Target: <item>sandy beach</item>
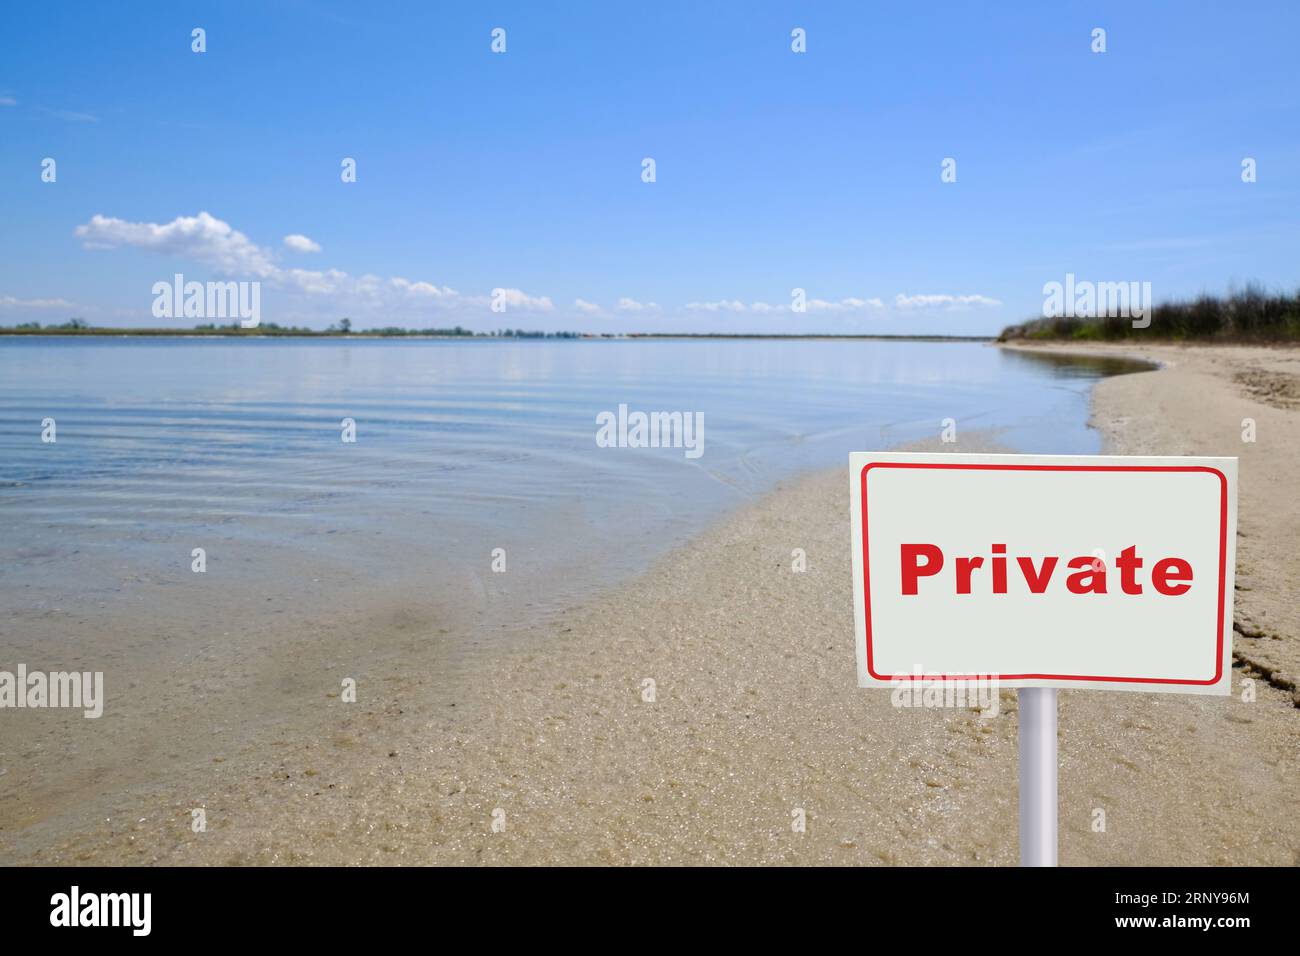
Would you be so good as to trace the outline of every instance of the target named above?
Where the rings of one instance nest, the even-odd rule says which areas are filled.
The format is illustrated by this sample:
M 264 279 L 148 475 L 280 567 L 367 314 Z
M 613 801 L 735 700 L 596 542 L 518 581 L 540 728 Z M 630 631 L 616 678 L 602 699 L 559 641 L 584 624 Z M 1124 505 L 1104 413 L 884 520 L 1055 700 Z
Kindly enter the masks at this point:
M 649 864 L 1013 865 L 1016 861 L 1016 694 L 1005 690 L 993 719 L 965 710 L 896 710 L 885 691 L 858 690 L 855 679 L 845 476 L 843 468 L 793 481 L 719 522 L 633 580 L 486 655 L 448 665 L 439 658 L 439 608 L 396 588 L 332 624 L 339 633 L 362 627 L 386 650 L 358 672 L 341 649 L 337 665 L 295 674 L 293 718 L 228 747 L 217 728 L 188 742 L 192 760 L 168 782 L 109 787 L 89 806 L 7 806 L 0 858 L 16 863 L 233 864 Z M 1300 864 L 1300 697 L 1300 621 L 1294 599 L 1300 579 L 1300 505 L 1295 495 L 1300 439 L 1300 349 L 1159 346 L 1085 349 L 1158 360 L 1161 370 L 1108 378 L 1095 389 L 1093 417 L 1111 453 L 1236 455 L 1241 458 L 1235 694 L 1228 698 L 1073 691 L 1060 692 L 1061 863 L 1092 866 Z M 957 443 L 925 450 L 1000 451 L 997 434 L 960 433 Z M 339 675 L 358 675 L 356 704 L 339 700 Z M 806 572 L 791 569 L 794 548 L 807 554 Z M 1255 443 L 1241 441 L 1246 418 L 1255 420 Z M 193 832 L 193 810 L 202 808 L 207 830 Z M 1245 678 L 1255 680 L 1255 700 L 1241 699 Z M 807 830 L 790 825 L 801 811 Z

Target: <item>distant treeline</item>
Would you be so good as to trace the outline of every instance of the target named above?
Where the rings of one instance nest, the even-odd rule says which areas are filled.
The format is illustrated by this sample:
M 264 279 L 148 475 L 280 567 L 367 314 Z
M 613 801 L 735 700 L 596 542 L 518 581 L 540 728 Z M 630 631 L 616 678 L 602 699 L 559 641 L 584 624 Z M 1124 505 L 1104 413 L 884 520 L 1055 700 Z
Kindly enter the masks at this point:
M 349 319 L 343 319 L 322 330 L 264 322 L 252 329 L 243 329 L 237 321 L 224 325 L 209 323 L 189 328 L 141 328 L 93 327 L 78 317 L 63 323 L 43 325 L 34 321 L 10 327 L 0 326 L 0 335 L 64 335 L 159 336 L 306 337 L 320 338 L 407 337 L 439 337 L 491 339 L 731 339 L 886 340 L 949 342 L 958 341 L 992 341 L 993 336 L 905 335 L 808 333 L 804 334 L 637 332 L 617 333 L 547 332 L 518 329 L 503 329 L 486 332 L 475 332 L 462 327 L 414 329 L 393 326 L 354 330 Z
M 393 326 L 362 330 L 352 330 L 350 320 L 344 319 L 323 331 L 294 326 L 283 326 L 273 322 L 263 322 L 254 328 L 244 329 L 238 322 L 222 325 L 211 323 L 197 325 L 192 328 L 124 328 L 91 326 L 78 317 L 63 323 L 43 325 L 34 321 L 10 327 L 0 326 L 0 335 L 38 334 L 43 335 L 211 336 L 350 337 L 443 337 L 541 339 L 574 339 L 584 337 L 580 332 L 552 332 L 506 329 L 487 332 L 475 332 L 462 327 L 411 329 Z
M 1300 292 L 1291 295 L 1271 294 L 1252 286 L 1224 297 L 1204 295 L 1196 299 L 1162 304 L 1152 308 L 1149 327 L 1135 329 L 1132 318 L 1120 316 L 1039 318 L 1005 328 L 997 340 L 1112 340 L 1135 339 L 1208 340 L 1238 342 L 1300 341 Z

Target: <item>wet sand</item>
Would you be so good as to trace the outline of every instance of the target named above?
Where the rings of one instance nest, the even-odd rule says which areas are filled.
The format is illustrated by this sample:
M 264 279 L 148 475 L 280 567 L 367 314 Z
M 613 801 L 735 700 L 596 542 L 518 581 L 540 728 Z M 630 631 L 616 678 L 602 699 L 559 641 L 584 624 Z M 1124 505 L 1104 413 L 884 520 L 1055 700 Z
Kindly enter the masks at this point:
M 147 745 L 186 757 L 165 783 L 112 780 L 96 799 L 47 807 L 23 794 L 0 807 L 0 859 L 6 862 L 220 864 L 332 863 L 485 864 L 1014 864 L 1016 860 L 1016 695 L 1004 691 L 999 715 L 989 720 L 966 710 L 898 710 L 885 691 L 858 690 L 855 679 L 845 476 L 839 469 L 792 482 L 717 524 L 610 595 L 499 644 L 509 650 L 451 664 L 439 654 L 440 610 L 406 591 L 386 593 L 334 620 L 296 670 L 290 656 L 263 689 L 294 701 L 283 721 L 237 743 L 220 731 L 240 714 L 216 713 L 210 731 L 173 732 L 160 710 Z M 1298 362 L 1295 350 L 1155 349 L 1166 369 L 1105 380 L 1095 392 L 1094 418 L 1114 453 L 1235 454 L 1242 458 L 1239 624 L 1260 637 L 1236 637 L 1244 661 L 1233 676 L 1257 675 L 1257 699 L 1226 698 L 1075 691 L 1060 693 L 1061 862 L 1067 865 L 1300 864 L 1300 713 L 1286 684 L 1298 658 L 1295 608 L 1297 410 L 1283 406 Z M 949 451 L 999 450 L 995 436 L 963 433 Z M 358 675 L 358 702 L 339 700 L 340 676 Z M 1242 447 L 1242 417 L 1256 418 L 1258 442 Z M 795 547 L 807 553 L 807 572 L 791 570 Z M 206 810 L 206 833 L 190 827 L 195 808 Z M 791 829 L 796 810 L 806 816 L 806 833 Z

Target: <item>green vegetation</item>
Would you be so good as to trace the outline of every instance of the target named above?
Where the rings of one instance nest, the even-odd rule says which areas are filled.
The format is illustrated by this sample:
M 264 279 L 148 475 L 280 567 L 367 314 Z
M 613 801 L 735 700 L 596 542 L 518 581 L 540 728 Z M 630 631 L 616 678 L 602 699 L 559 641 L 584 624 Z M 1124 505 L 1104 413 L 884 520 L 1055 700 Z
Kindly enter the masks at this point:
M 1158 305 L 1151 311 L 1149 328 L 1134 328 L 1132 319 L 1126 317 L 1042 318 L 1007 327 L 998 337 L 998 341 L 1029 340 L 1118 341 L 1123 340 L 1184 340 L 1238 342 L 1300 342 L 1300 292 L 1291 295 L 1269 294 L 1254 285 L 1243 290 L 1224 297 L 1204 295 L 1194 300 Z
M 573 339 L 585 337 L 580 332 L 549 332 L 508 329 L 477 333 L 461 327 L 414 329 L 393 326 L 354 331 L 350 319 L 344 318 L 323 331 L 297 326 L 282 326 L 273 322 L 264 322 L 251 329 L 242 328 L 238 322 L 222 325 L 207 323 L 188 328 L 128 328 L 92 327 L 79 317 L 60 324 L 42 325 L 36 322 L 29 322 L 10 327 L 0 326 L 0 335 L 101 335 L 124 336 L 166 336 L 295 337 L 318 338 L 367 337 L 443 337 L 554 339 Z
M 0 327 L 0 331 L 22 333 L 27 332 L 74 333 L 84 331 L 89 328 L 88 324 L 80 318 L 72 318 L 58 326 L 50 325 L 43 328 L 40 323 L 30 322 L 17 325 L 11 329 Z

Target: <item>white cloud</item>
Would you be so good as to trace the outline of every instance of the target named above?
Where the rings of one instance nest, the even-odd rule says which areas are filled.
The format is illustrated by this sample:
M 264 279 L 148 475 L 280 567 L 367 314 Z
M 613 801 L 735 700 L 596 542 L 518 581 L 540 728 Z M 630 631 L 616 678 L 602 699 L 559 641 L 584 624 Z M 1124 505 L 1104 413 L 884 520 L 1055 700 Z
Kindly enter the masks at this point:
M 870 309 L 884 309 L 884 302 L 879 298 L 875 297 L 867 299 L 855 297 L 848 297 L 835 301 L 812 299 L 808 300 L 806 304 L 808 312 L 855 312 Z
M 1002 305 L 999 300 L 980 295 L 919 295 L 909 296 L 899 293 L 894 299 L 893 305 L 897 310 L 933 308 L 958 309 L 979 306 L 991 306 Z M 687 303 L 684 308 L 689 311 L 716 313 L 746 313 L 762 314 L 794 311 L 791 305 L 760 302 L 745 303 L 739 299 L 725 300 Z M 880 297 L 846 297 L 837 300 L 807 299 L 805 305 L 807 313 L 851 313 L 867 311 L 887 310 L 888 306 Z
M 508 309 L 521 309 L 529 311 L 539 311 L 548 312 L 553 310 L 553 303 L 549 297 L 533 297 L 516 288 L 493 288 L 492 293 L 493 301 L 503 302 Z
M 75 235 L 83 239 L 86 248 L 95 249 L 126 247 L 140 248 L 171 256 L 191 258 L 211 266 L 228 275 L 249 275 L 264 279 L 274 278 L 280 270 L 274 264 L 269 252 L 253 243 L 242 233 L 206 212 L 201 212 L 195 217 L 179 217 L 166 224 L 127 221 L 97 214 L 87 223 L 76 227 Z
M 643 303 L 628 297 L 623 297 L 618 300 L 617 307 L 619 311 L 624 312 L 640 313 L 649 312 L 656 312 L 660 311 L 660 306 L 653 302 Z
M 899 293 L 894 300 L 895 307 L 901 309 L 930 308 L 960 309 L 975 306 L 998 306 L 1002 304 L 1000 300 L 976 294 L 970 295 L 922 294 L 910 296 Z
M 277 270 L 271 279 L 286 286 L 308 294 L 336 295 L 341 293 L 358 291 L 357 280 L 340 270 L 334 269 L 320 271 L 299 269 Z
M 746 308 L 745 304 L 738 300 L 724 300 L 713 302 L 696 302 L 688 303 L 685 308 L 691 311 L 722 312 L 744 312 Z
M 0 308 L 29 308 L 33 309 L 56 308 L 68 308 L 73 307 L 73 303 L 63 298 L 41 299 L 23 299 L 8 295 L 0 296 Z
M 17 106 L 17 100 L 11 96 L 0 96 L 0 106 Z
M 604 310 L 600 305 L 586 301 L 580 298 L 574 300 L 574 308 L 579 312 L 589 315 L 598 315 L 603 314 Z
M 321 251 L 321 246 L 317 243 L 304 235 L 300 234 L 292 234 L 284 237 L 283 240 L 284 245 L 295 252 L 306 253 L 316 253 Z
M 709 302 L 691 302 L 684 307 L 688 310 L 715 313 L 729 312 L 734 313 L 750 312 L 757 314 L 766 314 L 793 311 L 791 304 L 775 304 L 758 301 L 747 304 L 739 300 L 720 300 Z M 884 302 L 878 298 L 867 299 L 851 297 L 835 301 L 812 299 L 806 301 L 806 312 L 851 312 L 869 309 L 884 309 Z
M 229 224 L 203 211 L 192 217 L 181 216 L 168 223 L 134 222 L 97 215 L 74 231 L 88 249 L 137 248 L 167 256 L 194 260 L 225 276 L 258 279 L 288 291 L 310 297 L 330 297 L 339 308 L 347 302 L 380 310 L 389 307 L 404 307 L 422 311 L 455 308 L 486 311 L 493 300 L 487 295 L 467 296 L 450 287 L 399 276 L 385 278 L 370 273 L 357 277 L 337 268 L 318 270 L 281 267 L 274 250 L 258 245 Z M 550 313 L 554 307 L 549 297 L 530 295 L 516 288 L 496 290 L 509 309 Z M 320 246 L 302 234 L 289 234 L 282 241 L 287 248 L 303 252 L 320 250 Z
M 442 287 L 423 281 L 413 281 L 400 277 L 393 277 L 388 281 L 393 288 L 403 291 L 410 296 L 431 298 L 454 297 L 458 295 L 455 290 L 447 287 Z

